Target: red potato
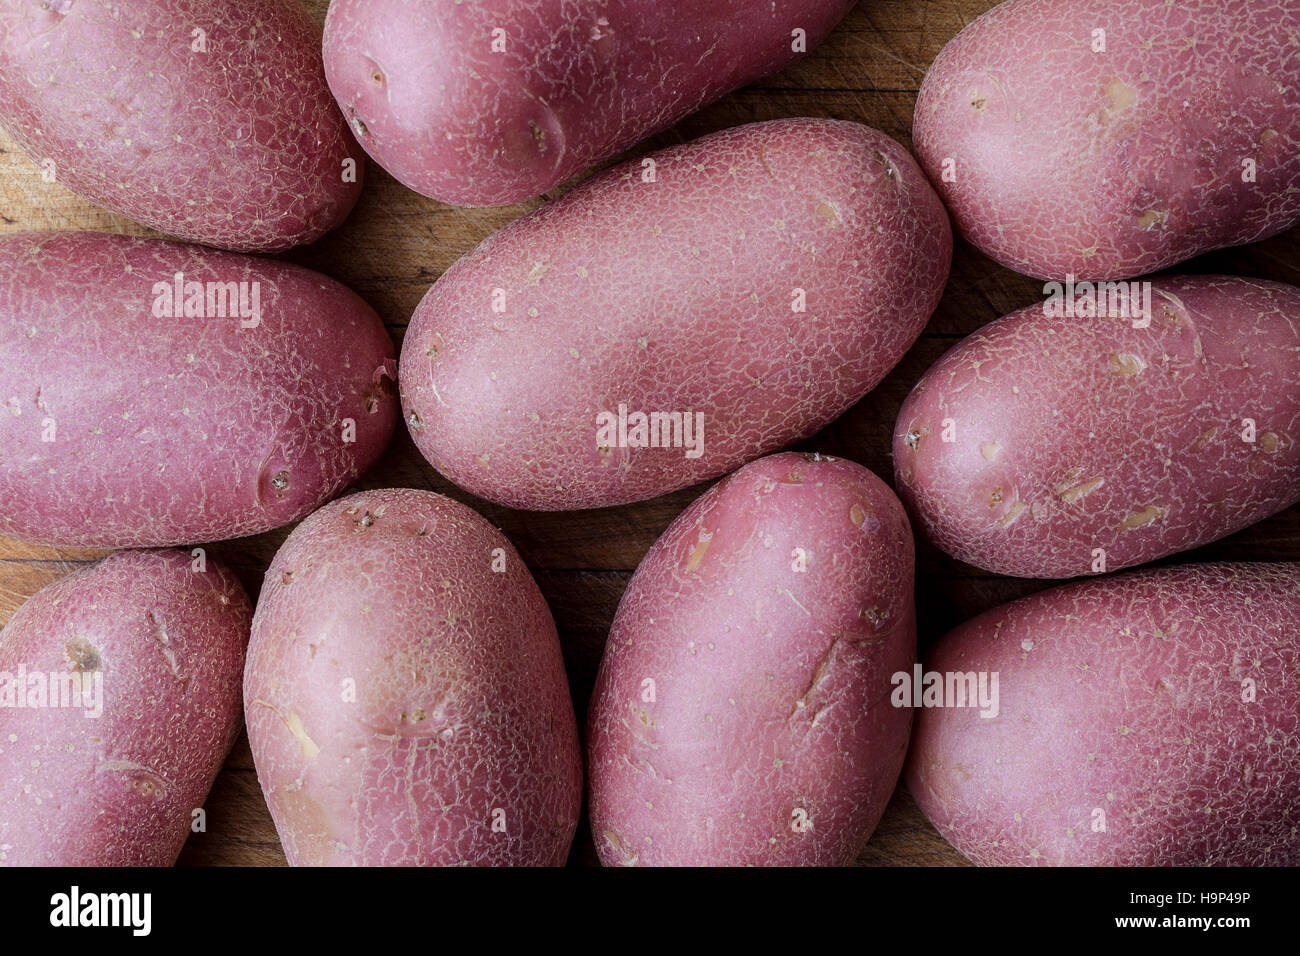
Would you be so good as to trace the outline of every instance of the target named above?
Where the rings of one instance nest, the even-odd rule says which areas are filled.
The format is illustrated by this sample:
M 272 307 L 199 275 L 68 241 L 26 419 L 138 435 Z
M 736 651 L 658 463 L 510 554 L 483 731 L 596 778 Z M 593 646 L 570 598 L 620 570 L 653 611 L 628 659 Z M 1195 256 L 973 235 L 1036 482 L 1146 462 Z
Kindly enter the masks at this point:
M 0 866 L 170 866 L 175 862 L 240 727 L 240 683 L 252 611 L 248 597 L 233 574 L 213 559 L 172 550 L 120 552 L 51 584 L 27 600 L 0 633 Z
M 377 315 L 356 295 L 331 279 L 292 265 L 168 242 L 91 233 L 43 233 L 0 237 L 0 448 L 0 533 L 46 544 L 109 548 L 191 544 L 258 533 L 295 521 L 340 491 L 380 456 L 392 435 L 397 412 L 393 345 Z M 176 301 L 206 315 L 171 314 Z M 183 297 L 171 296 L 177 273 L 184 275 Z
M 895 484 L 915 521 L 938 547 L 954 557 L 992 572 L 1026 577 L 1061 578 L 1129 567 L 1214 541 L 1300 501 L 1300 290 L 1279 283 L 1235 277 L 1202 276 L 1154 280 L 1149 328 L 1133 328 L 1144 318 L 1046 317 L 1042 303 L 1001 318 L 952 348 L 925 374 L 901 408 L 894 435 Z
M 653 497 L 721 474 L 818 431 L 874 387 L 914 343 L 940 298 L 950 263 L 951 237 L 943 207 L 906 150 L 882 134 L 858 124 L 816 119 L 793 119 L 743 126 L 654 154 L 651 168 L 635 162 L 605 172 L 487 239 L 448 270 L 419 304 L 404 341 L 400 378 L 404 414 L 418 449 L 447 478 L 481 497 L 520 509 L 555 510 L 610 506 Z M 636 430 L 636 416 L 656 416 L 660 426 Z
M 604 865 L 848 865 L 871 835 L 894 788 L 906 750 L 912 710 L 889 703 L 891 674 L 911 671 L 915 660 L 912 537 L 902 507 L 886 485 L 859 464 L 831 458 L 787 453 L 752 462 L 708 491 L 679 517 L 648 553 L 627 587 L 609 637 L 588 716 L 589 813 L 596 847 Z
M 1203 564 L 1151 570 L 1063 585 L 989 611 L 944 636 L 925 665 L 927 673 L 998 673 L 998 714 L 988 719 L 971 707 L 920 708 L 904 776 L 924 814 L 961 853 L 980 865 L 1160 866 L 1292 866 L 1300 864 L 1296 798 L 1300 790 L 1300 564 Z
M 432 492 L 398 489 L 358 493 L 331 503 L 295 528 L 269 567 L 256 612 L 244 683 L 245 718 L 259 778 L 288 859 L 292 865 L 562 865 L 569 850 L 580 812 L 582 775 L 578 735 L 558 639 L 550 612 L 527 568 L 505 537 L 469 508 Z
M 296 0 L 47 0 L 0 0 L 0 122 L 43 172 L 85 199 L 184 240 L 245 252 L 275 252 L 315 240 L 344 220 L 360 195 L 364 160 L 326 86 L 320 52 L 321 32 Z
M 658 0 L 497 0 L 409 2 L 402 0 L 332 0 L 325 27 L 324 58 L 329 85 L 366 151 L 398 180 L 420 193 L 460 206 L 489 206 L 519 202 L 548 190 L 739 87 L 786 67 L 823 40 L 853 5 L 853 0 L 678 0 L 667 6 Z
M 1300 218 L 1300 4 L 1268 0 L 1015 0 L 1001 4 L 967 26 L 935 59 L 918 94 L 913 128 L 916 152 L 966 240 L 1005 266 L 1042 279 L 1120 279 L 1150 273 L 1215 249 L 1252 242 L 1285 231 Z

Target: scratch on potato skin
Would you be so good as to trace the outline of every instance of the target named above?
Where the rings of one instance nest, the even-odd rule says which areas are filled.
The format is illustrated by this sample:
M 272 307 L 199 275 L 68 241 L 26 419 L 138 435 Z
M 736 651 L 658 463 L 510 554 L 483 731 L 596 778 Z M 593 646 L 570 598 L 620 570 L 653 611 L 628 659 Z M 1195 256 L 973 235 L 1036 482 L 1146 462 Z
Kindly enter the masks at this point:
M 1300 790 L 1300 563 L 1206 564 L 1137 571 L 1062 585 L 988 611 L 942 637 L 925 663 L 926 671 L 999 673 L 998 716 L 988 719 L 972 708 L 924 708 L 918 712 L 904 779 L 921 809 L 937 830 L 973 863 L 988 866 L 1294 866 L 1300 863 L 1296 795 Z

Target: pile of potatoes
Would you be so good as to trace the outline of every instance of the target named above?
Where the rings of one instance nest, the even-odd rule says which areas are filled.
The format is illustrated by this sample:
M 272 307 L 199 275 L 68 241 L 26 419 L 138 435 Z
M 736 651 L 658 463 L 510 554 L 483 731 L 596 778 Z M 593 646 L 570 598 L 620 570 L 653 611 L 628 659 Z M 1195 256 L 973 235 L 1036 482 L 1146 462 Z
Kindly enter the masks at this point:
M 1141 565 L 1207 544 L 1300 502 L 1300 289 L 1246 276 L 1145 274 L 1284 231 L 1300 219 L 1300 7 L 1255 0 L 1008 0 L 962 30 L 929 69 L 915 108 L 915 157 L 885 134 L 842 119 L 794 118 L 744 125 L 606 167 L 488 238 L 440 276 L 413 314 L 399 354 L 375 310 L 337 281 L 270 255 L 312 242 L 344 223 L 363 186 L 366 155 L 410 189 L 457 206 L 505 205 L 540 195 L 815 47 L 853 6 L 851 0 L 684 3 L 671 19 L 657 0 L 432 3 L 332 0 L 322 36 L 297 0 L 212 0 L 183 4 L 0 0 L 0 123 L 36 164 L 78 195 L 182 241 L 77 232 L 0 237 L 0 534 L 45 546 L 121 549 L 33 595 L 0 633 L 0 864 L 172 865 L 243 722 L 284 853 L 292 865 L 563 865 L 585 808 L 604 865 L 849 865 L 870 837 L 901 776 L 936 829 L 973 863 L 993 865 L 1300 864 L 1300 563 Z M 555 625 L 536 581 L 507 538 L 471 507 L 422 488 L 351 488 L 384 454 L 400 421 L 431 466 L 477 498 L 520 510 L 618 507 L 717 478 L 647 552 L 621 597 L 581 735 Z M 955 235 L 1010 268 L 1046 281 L 1045 297 L 961 340 L 917 381 L 894 427 L 894 485 L 844 457 L 789 452 L 862 400 L 909 351 L 944 295 L 953 253 Z M 947 555 L 998 575 L 1075 579 L 965 621 L 918 661 L 914 529 Z M 255 602 L 207 545 L 295 524 L 266 572 Z M 943 692 L 992 685 L 984 710 Z M 102 715 L 62 702 L 95 692 Z

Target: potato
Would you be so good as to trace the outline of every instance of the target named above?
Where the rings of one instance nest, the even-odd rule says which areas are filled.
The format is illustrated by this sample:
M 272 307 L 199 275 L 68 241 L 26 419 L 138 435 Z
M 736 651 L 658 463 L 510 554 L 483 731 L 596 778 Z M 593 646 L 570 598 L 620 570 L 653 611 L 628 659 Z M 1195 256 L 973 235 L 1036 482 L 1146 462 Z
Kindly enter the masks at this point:
M 911 792 L 930 821 L 966 857 L 981 865 L 1283 866 L 1300 864 L 1295 810 L 1300 780 L 1300 564 L 1205 564 L 1147 570 L 1055 587 L 969 620 L 941 640 L 926 664 L 926 674 L 949 675 L 998 675 L 995 717 L 944 695 L 920 710 L 905 773 Z
M 628 585 L 608 639 L 588 717 L 589 810 L 595 844 L 605 865 L 845 865 L 856 857 L 881 816 L 901 770 L 911 719 L 911 706 L 890 706 L 890 674 L 911 671 L 916 660 L 912 538 L 902 506 L 883 482 L 852 461 L 787 452 L 752 462 L 708 491 L 680 516 L 650 550 Z
M 30 597 L 0 633 L 0 864 L 12 866 L 170 866 L 175 862 L 240 727 L 240 682 L 252 611 L 247 595 L 234 575 L 212 558 L 172 550 L 119 552 L 59 580 Z
M 603 0 L 599 3 L 575 3 L 570 0 L 477 0 L 473 3 L 411 3 L 404 0 L 332 0 L 325 26 L 324 59 L 329 85 L 367 152 L 399 181 L 423 194 L 461 206 L 504 205 L 537 196 L 739 87 L 785 67 L 822 40 L 853 5 L 853 0 L 691 0 L 666 8 L 657 0 Z
M 384 451 L 396 422 L 394 349 L 380 320 L 356 294 L 325 277 L 296 266 L 174 243 L 91 233 L 44 233 L 0 237 L 0 473 L 0 533 L 47 544 L 93 547 L 159 546 L 196 543 L 259 533 L 297 520 L 348 485 Z M 177 275 L 183 276 L 183 295 L 173 295 Z
M 970 24 L 942 50 L 927 74 L 915 106 L 914 148 L 965 238 L 999 263 L 1039 278 L 1120 279 L 1157 271 L 1210 250 L 1252 242 L 1284 231 L 1300 220 L 1300 51 L 1300 4 L 1267 0 L 1051 0 L 1016 0 L 1002 4 Z
M 469 508 L 432 492 L 398 489 L 358 493 L 325 506 L 294 529 L 267 571 L 254 622 L 243 690 L 249 738 L 262 788 L 291 865 L 562 865 L 572 842 L 581 806 L 582 772 L 577 730 L 558 638 L 547 606 L 525 565 L 505 538 Z
M 1005 316 L 953 347 L 924 375 L 902 407 L 894 434 L 896 485 L 910 513 L 938 547 L 961 560 L 1004 575 L 1061 578 L 1128 567 L 1211 542 L 1300 501 L 1300 289 L 1245 277 L 1162 278 L 1152 283 L 1149 317 L 1047 317 L 1043 303 Z
M 200 4 L 142 0 L 124 4 L 100 0 L 12 1 L 0 4 L 0 122 L 43 172 L 82 197 L 153 228 L 189 241 L 240 251 L 274 252 L 313 241 L 342 222 L 360 196 L 364 154 L 353 140 L 324 80 L 319 30 L 297 0 L 205 0 Z
M 522 509 L 557 510 L 614 505 L 649 498 L 725 473 L 745 462 L 812 434 L 853 405 L 893 367 L 916 339 L 939 300 L 950 263 L 951 237 L 943 207 L 906 151 L 884 135 L 855 123 L 795 118 L 731 129 L 600 174 L 558 200 L 500 230 L 446 271 L 417 308 L 405 339 L 400 369 L 404 416 L 420 451 L 448 478 L 481 497 Z

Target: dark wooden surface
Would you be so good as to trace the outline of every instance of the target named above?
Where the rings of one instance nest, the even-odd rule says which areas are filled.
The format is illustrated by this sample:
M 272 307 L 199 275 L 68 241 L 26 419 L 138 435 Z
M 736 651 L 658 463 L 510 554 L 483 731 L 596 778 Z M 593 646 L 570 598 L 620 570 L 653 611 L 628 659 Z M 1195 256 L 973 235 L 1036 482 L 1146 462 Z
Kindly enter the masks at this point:
M 638 147 L 638 154 L 742 123 L 792 116 L 823 116 L 868 123 L 909 145 L 916 90 L 935 55 L 964 25 L 994 4 L 989 0 L 862 0 L 831 37 L 802 63 L 733 94 Z M 447 493 L 475 507 L 508 535 L 533 570 L 557 620 L 580 721 L 585 711 L 607 631 L 627 580 L 650 545 L 705 485 L 615 510 L 528 514 L 481 502 L 450 485 L 423 460 L 401 429 L 381 463 L 361 480 L 359 487 L 413 486 Z M 429 286 L 451 263 L 496 229 L 562 191 L 520 206 L 483 210 L 450 208 L 406 190 L 371 163 L 365 193 L 348 223 L 322 241 L 285 256 L 348 284 L 377 308 L 399 347 L 409 316 Z M 900 404 L 920 374 L 958 339 L 999 316 L 1043 297 L 1040 283 L 999 267 L 959 242 L 947 291 L 924 334 L 892 374 L 854 409 L 800 447 L 849 457 L 889 480 L 892 429 Z M 180 863 L 199 865 L 283 865 L 284 858 L 258 785 L 246 739 L 241 736 L 208 798 L 208 833 L 191 836 Z M 41 180 L 39 168 L 0 133 L 0 234 L 45 229 L 86 229 L 146 235 L 150 232 Z M 921 541 L 918 545 L 919 632 L 922 651 L 955 624 L 983 610 L 1047 586 L 1048 582 L 1001 578 L 953 561 Z M 863 865 L 961 865 L 965 861 L 930 827 L 901 786 L 858 862 Z M 0 625 L 35 591 L 103 552 L 36 547 L 0 537 Z M 1300 560 L 1300 509 L 1294 508 L 1241 533 L 1173 560 Z M 1200 258 L 1180 271 L 1252 274 L 1300 285 L 1300 229 L 1263 243 Z M 288 532 L 287 528 L 256 537 L 211 546 L 210 552 L 233 565 L 254 597 L 270 559 Z M 572 862 L 593 863 L 595 854 L 584 822 L 575 841 Z M 322 23 L 328 0 L 305 0 Z

